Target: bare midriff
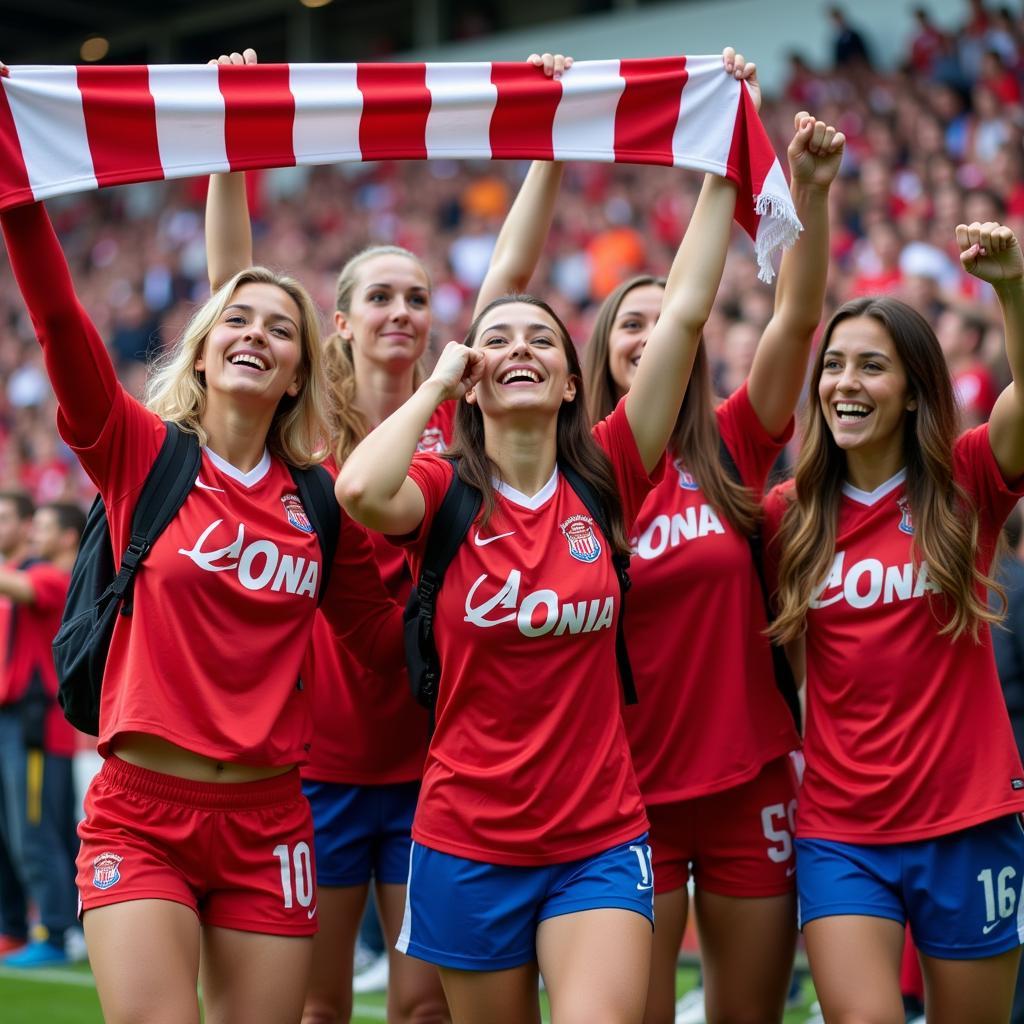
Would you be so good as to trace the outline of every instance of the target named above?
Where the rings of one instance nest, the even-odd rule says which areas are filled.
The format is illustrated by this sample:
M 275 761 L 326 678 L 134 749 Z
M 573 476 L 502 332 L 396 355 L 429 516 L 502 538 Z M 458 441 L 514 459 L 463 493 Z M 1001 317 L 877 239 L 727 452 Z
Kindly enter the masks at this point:
M 194 781 L 222 783 L 245 783 L 275 777 L 291 770 L 293 766 L 246 765 L 214 759 L 188 750 L 161 738 L 149 734 L 137 733 L 125 733 L 117 737 L 113 752 L 121 760 L 142 768 Z

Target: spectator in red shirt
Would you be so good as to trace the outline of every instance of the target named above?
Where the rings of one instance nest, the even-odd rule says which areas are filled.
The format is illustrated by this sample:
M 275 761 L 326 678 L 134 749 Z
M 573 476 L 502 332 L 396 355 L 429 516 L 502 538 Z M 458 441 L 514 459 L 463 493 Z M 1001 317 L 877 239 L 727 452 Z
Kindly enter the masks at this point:
M 29 899 L 38 908 L 42 936 L 2 961 L 10 967 L 39 967 L 67 962 L 63 937 L 76 920 L 75 857 L 77 847 L 72 769 L 74 730 L 65 722 L 56 701 L 56 678 L 50 646 L 59 624 L 73 565 L 86 517 L 79 506 L 55 502 L 35 510 L 29 555 L 0 569 L 0 598 L 8 607 L 6 658 L 0 680 L 0 769 L 4 786 L 5 834 L 12 865 Z
M 929 13 L 924 7 L 917 7 L 913 13 L 918 26 L 911 42 L 909 58 L 909 63 L 914 72 L 930 77 L 937 59 L 943 48 L 943 33 L 932 21 Z
M 16 863 L 8 822 L 8 808 L 14 804 L 16 797 L 14 781 L 0 763 L 0 955 L 12 952 L 25 945 L 27 937 L 27 901 L 20 874 L 15 868 Z M 0 495 L 0 565 L 20 565 L 28 556 L 28 541 L 34 508 L 31 499 L 21 491 L 2 491 Z M 10 602 L 0 600 L 0 667 L 5 664 L 10 643 L 10 630 L 13 625 Z

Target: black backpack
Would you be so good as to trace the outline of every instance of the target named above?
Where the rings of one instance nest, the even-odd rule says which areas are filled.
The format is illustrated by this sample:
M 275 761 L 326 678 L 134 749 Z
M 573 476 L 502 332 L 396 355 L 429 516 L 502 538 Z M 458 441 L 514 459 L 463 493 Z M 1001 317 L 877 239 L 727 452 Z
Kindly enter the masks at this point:
M 166 420 L 166 436 L 141 490 L 133 513 L 130 539 L 116 573 L 106 511 L 102 500 L 98 495 L 89 511 L 72 574 L 61 623 L 53 642 L 53 657 L 58 679 L 58 700 L 68 721 L 80 731 L 98 736 L 100 695 L 107 656 L 117 615 L 131 615 L 134 576 L 155 542 L 184 503 L 198 475 L 201 463 L 201 451 L 197 436 Z M 319 591 L 320 600 L 325 595 L 338 537 L 340 514 L 329 474 L 320 466 L 305 469 L 289 467 L 306 511 L 318 537 L 324 562 Z
M 409 596 L 403 616 L 405 652 L 410 686 L 417 702 L 433 712 L 436 705 L 441 668 L 433 631 L 438 591 L 443 583 L 447 569 L 464 539 L 482 504 L 482 496 L 476 488 L 464 482 L 455 467 L 450 485 L 432 523 L 426 545 L 419 579 Z M 616 638 L 616 658 L 626 704 L 636 704 L 638 699 L 625 641 L 624 626 L 624 598 L 631 584 L 628 573 L 629 557 L 613 553 L 613 562 L 619 583 L 622 605 L 619 613 Z M 582 502 L 606 538 L 610 537 L 607 515 L 596 493 L 588 483 L 571 467 L 559 464 L 559 470 Z
M 798 732 L 801 731 L 802 718 L 797 685 L 790 664 L 783 648 L 772 641 L 770 645 L 776 686 L 790 711 Z M 767 623 L 771 625 L 775 618 L 764 569 L 763 541 L 759 528 L 748 539 L 752 559 L 761 590 Z M 746 486 L 731 453 L 720 435 L 719 442 L 720 463 L 731 478 L 742 486 Z

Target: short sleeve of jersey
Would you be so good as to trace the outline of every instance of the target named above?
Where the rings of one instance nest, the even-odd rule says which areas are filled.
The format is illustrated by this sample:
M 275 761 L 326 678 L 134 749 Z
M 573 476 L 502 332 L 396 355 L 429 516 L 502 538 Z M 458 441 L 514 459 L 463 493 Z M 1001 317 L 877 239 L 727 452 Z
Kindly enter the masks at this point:
M 423 520 L 417 530 L 403 537 L 388 537 L 391 542 L 404 548 L 415 554 L 421 554 L 429 534 L 433 519 L 450 485 L 454 471 L 454 467 L 450 460 L 431 453 L 418 453 L 413 458 L 407 475 L 417 485 L 423 496 L 425 507 Z
M 717 408 L 715 412 L 720 434 L 735 462 L 744 484 L 759 494 L 763 491 L 766 479 L 779 453 L 793 435 L 793 417 L 780 436 L 774 438 L 765 430 L 749 399 L 747 381 Z
M 625 409 L 625 399 L 621 399 L 611 414 L 594 426 L 592 435 L 609 457 L 613 468 L 622 504 L 624 522 L 627 532 L 634 522 L 647 495 L 664 474 L 664 460 L 659 458 L 656 467 L 649 473 L 645 470 Z
M 1024 476 L 1010 484 L 1006 483 L 991 447 L 988 424 L 984 424 L 966 432 L 958 438 L 954 450 L 954 476 L 968 491 L 975 500 L 979 515 L 982 537 L 987 533 L 996 534 L 1024 492 Z

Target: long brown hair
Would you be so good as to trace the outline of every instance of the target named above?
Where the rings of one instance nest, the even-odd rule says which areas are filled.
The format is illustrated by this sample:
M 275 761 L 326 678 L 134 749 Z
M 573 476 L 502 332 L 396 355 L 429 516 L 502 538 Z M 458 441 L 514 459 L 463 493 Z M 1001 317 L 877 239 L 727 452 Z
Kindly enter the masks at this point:
M 808 401 L 804 414 L 804 433 L 795 471 L 795 484 L 776 542 L 780 548 L 778 597 L 779 613 L 770 632 L 783 643 L 801 635 L 814 589 L 826 576 L 834 557 L 841 490 L 846 474 L 846 455 L 834 441 L 818 397 L 818 389 L 830 340 L 837 325 L 854 317 L 871 317 L 886 329 L 907 375 L 908 396 L 916 399 L 916 408 L 905 411 L 903 445 L 906 469 L 906 492 L 914 523 L 913 559 L 927 561 L 929 574 L 952 606 L 949 621 L 941 624 L 940 633 L 956 639 L 966 632 L 977 640 L 981 623 L 999 622 L 1001 615 L 990 610 L 983 595 L 985 588 L 1003 592 L 976 564 L 975 555 L 979 529 L 977 508 L 953 477 L 952 454 L 960 423 L 951 380 L 936 336 L 927 321 L 908 305 L 886 296 L 849 301 L 838 310 L 828 324 L 812 369 Z
M 617 553 L 629 555 L 629 547 L 616 480 L 608 457 L 593 438 L 583 395 L 584 387 L 582 370 L 575 347 L 563 322 L 546 302 L 533 296 L 514 294 L 494 299 L 476 316 L 463 343 L 473 348 L 482 321 L 490 311 L 502 305 L 523 304 L 534 306 L 545 312 L 556 325 L 567 360 L 569 372 L 578 382 L 574 400 L 562 402 L 557 415 L 556 438 L 557 461 L 573 468 L 597 493 L 607 513 L 613 546 Z M 458 404 L 454 422 L 453 443 L 446 456 L 454 461 L 461 479 L 479 490 L 483 496 L 483 525 L 487 523 L 495 508 L 492 480 L 500 475 L 499 469 L 486 453 L 483 417 L 478 405 L 461 400 Z
M 696 479 L 711 505 L 742 535 L 749 536 L 756 530 L 760 517 L 759 496 L 732 478 L 723 467 L 719 451 L 720 437 L 714 410 L 714 398 L 709 362 L 702 340 L 697 349 L 689 381 L 669 443 L 669 450 Z M 609 363 L 610 336 L 623 301 L 628 294 L 637 288 L 651 285 L 664 288 L 666 279 L 652 276 L 637 276 L 619 285 L 601 304 L 585 355 L 585 380 L 591 418 L 595 423 L 609 414 L 618 402 L 617 386 L 612 376 Z
M 357 387 L 351 342 L 335 330 L 323 342 L 324 363 L 329 390 L 332 399 L 331 420 L 332 453 L 339 467 L 369 431 L 369 424 L 356 402 Z M 372 245 L 358 252 L 343 265 L 336 283 L 336 310 L 349 316 L 360 269 L 370 260 L 379 256 L 395 255 L 409 259 L 422 269 L 430 288 L 430 280 L 422 261 L 411 251 L 397 245 Z M 425 374 L 418 360 L 413 375 L 414 390 L 425 378 Z

